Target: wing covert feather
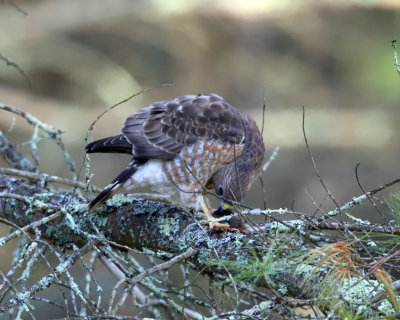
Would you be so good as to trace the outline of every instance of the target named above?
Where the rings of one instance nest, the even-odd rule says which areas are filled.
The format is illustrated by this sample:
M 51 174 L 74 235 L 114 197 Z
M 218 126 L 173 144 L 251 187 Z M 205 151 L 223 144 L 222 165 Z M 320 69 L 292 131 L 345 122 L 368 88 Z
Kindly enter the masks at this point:
M 245 138 L 245 130 L 244 125 L 246 117 L 230 105 L 221 97 L 215 94 L 200 94 L 198 95 L 187 95 L 171 100 L 161 102 L 157 102 L 142 110 L 128 117 L 125 122 L 122 132 L 126 139 L 131 143 L 134 156 L 140 158 L 153 158 L 168 159 L 172 158 L 181 151 L 183 147 L 193 144 L 200 139 L 205 140 L 212 140 L 227 143 L 243 143 Z

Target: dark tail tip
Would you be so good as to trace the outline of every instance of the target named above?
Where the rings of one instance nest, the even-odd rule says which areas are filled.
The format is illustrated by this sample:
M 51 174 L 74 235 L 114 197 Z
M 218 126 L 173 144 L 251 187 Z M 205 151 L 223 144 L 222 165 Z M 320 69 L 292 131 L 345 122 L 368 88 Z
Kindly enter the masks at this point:
M 120 186 L 118 183 L 114 183 L 116 184 L 111 184 L 104 189 L 88 204 L 89 212 L 93 211 L 100 206 L 118 190 Z
M 88 206 L 90 212 L 93 211 L 102 204 L 116 192 L 137 170 L 137 169 L 147 161 L 133 159 L 130 163 L 127 168 L 126 168 L 107 186 L 92 200 L 90 202 Z

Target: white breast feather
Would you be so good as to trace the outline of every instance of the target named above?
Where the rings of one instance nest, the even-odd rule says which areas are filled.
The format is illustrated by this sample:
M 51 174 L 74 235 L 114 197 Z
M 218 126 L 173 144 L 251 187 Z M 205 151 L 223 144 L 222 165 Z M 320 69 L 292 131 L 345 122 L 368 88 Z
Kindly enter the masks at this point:
M 180 203 L 179 192 L 175 184 L 171 183 L 163 169 L 163 161 L 158 159 L 153 159 L 148 161 L 142 166 L 138 170 L 123 186 L 126 190 L 130 190 L 141 187 L 150 187 L 154 191 L 161 195 L 166 195 L 170 197 L 170 202 L 178 204 Z
M 159 184 L 165 184 L 170 183 L 165 173 L 162 169 L 163 161 L 156 159 L 151 160 L 147 161 L 145 165 L 141 166 L 137 171 L 124 185 L 125 189 L 130 189 L 138 187 L 144 187 L 153 186 Z

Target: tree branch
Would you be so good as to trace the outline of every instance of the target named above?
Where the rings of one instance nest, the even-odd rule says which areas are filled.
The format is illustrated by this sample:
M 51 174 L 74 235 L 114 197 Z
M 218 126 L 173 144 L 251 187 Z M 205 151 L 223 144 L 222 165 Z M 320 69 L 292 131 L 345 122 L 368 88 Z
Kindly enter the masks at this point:
M 49 239 L 57 245 L 75 244 L 82 247 L 93 239 L 109 244 L 109 242 L 140 249 L 148 248 L 167 252 L 178 255 L 183 254 L 180 258 L 187 258 L 196 269 L 218 274 L 230 273 L 234 275 L 239 272 L 238 268 L 229 268 L 229 263 L 253 265 L 256 258 L 261 261 L 274 250 L 273 240 L 278 228 L 264 228 L 268 234 L 254 233 L 246 234 L 229 232 L 225 233 L 212 233 L 198 223 L 194 214 L 166 204 L 117 196 L 107 202 L 107 205 L 92 213 L 87 212 L 87 198 L 66 192 L 51 193 L 47 190 L 20 179 L 0 175 L 0 216 L 21 227 L 31 224 L 35 221 L 42 220 L 34 225 L 41 231 L 42 237 Z M 299 298 L 311 298 L 317 296 L 318 286 L 306 286 L 302 280 L 308 276 L 310 283 L 320 283 L 327 272 L 319 267 L 309 275 L 314 266 L 298 261 L 294 263 L 288 258 L 295 252 L 305 252 L 312 249 L 313 244 L 303 241 L 301 234 L 289 233 L 284 237 L 286 241 L 290 241 L 290 246 L 278 252 L 273 251 L 275 261 L 280 262 L 270 276 L 255 280 L 257 285 L 271 288 L 268 278 L 292 296 Z M 338 297 L 352 291 L 355 297 L 363 296 L 368 302 L 376 293 L 377 282 L 371 276 L 364 279 L 361 275 L 352 279 L 345 287 L 346 292 L 338 292 Z M 24 200 L 11 197 L 1 197 L 1 192 L 23 196 Z M 59 217 L 51 216 L 58 209 L 62 213 Z M 18 303 L 15 299 L 7 304 L 7 308 Z M 46 219 L 48 216 L 55 217 L 54 220 Z M 358 281 L 357 287 L 351 285 Z M 264 240 L 271 239 L 269 243 Z

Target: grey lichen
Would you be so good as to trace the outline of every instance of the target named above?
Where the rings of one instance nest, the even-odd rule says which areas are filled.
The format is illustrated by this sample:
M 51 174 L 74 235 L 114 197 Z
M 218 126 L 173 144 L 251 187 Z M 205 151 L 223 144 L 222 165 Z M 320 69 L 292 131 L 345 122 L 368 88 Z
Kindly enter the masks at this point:
M 158 219 L 158 227 L 160 230 L 161 234 L 168 237 L 168 236 L 176 234 L 179 230 L 179 224 L 176 222 L 178 222 L 175 218 L 171 217 L 166 217 L 168 218 L 162 218 Z
M 370 238 L 367 242 L 367 245 L 370 247 L 375 247 L 373 248 L 377 247 L 377 246 L 376 242 L 371 240 Z
M 106 204 L 110 207 L 119 207 L 126 204 L 131 203 L 132 203 L 137 200 L 131 197 L 128 197 L 122 194 L 116 194 L 111 198 L 107 200 Z
M 270 228 L 270 233 L 274 234 L 277 233 L 286 233 L 293 232 L 293 229 L 279 222 L 272 222 L 269 224 Z M 288 221 L 284 223 L 291 226 L 292 226 L 296 228 L 301 228 L 304 226 L 304 222 L 300 220 L 291 220 L 293 221 Z
M 56 245 L 76 244 L 80 246 L 88 242 L 87 235 L 98 236 L 100 232 L 106 239 L 131 248 L 148 248 L 168 252 L 173 255 L 181 253 L 190 248 L 199 249 L 199 254 L 189 259 L 200 270 L 226 274 L 226 268 L 221 264 L 210 264 L 212 260 L 222 262 L 227 261 L 250 266 L 257 258 L 259 263 L 269 263 L 269 267 L 264 267 L 265 278 L 272 279 L 282 293 L 287 292 L 293 296 L 314 297 L 322 293 L 318 286 L 310 286 L 310 290 L 305 290 L 302 280 L 306 275 L 311 276 L 310 284 L 320 283 L 326 274 L 323 266 L 317 266 L 290 258 L 289 250 L 298 251 L 308 247 L 306 243 L 292 241 L 292 237 L 301 239 L 298 233 L 306 232 L 301 221 L 284 222 L 289 226 L 274 222 L 270 224 L 269 233 L 262 235 L 257 234 L 225 233 L 219 234 L 211 232 L 208 227 L 199 225 L 190 212 L 164 204 L 118 196 L 108 201 L 106 205 L 91 213 L 87 211 L 87 200 L 72 194 L 55 193 L 51 195 L 45 190 L 22 181 L 3 178 L 3 183 L 10 192 L 29 197 L 29 204 L 11 199 L 0 199 L 0 209 L 6 217 L 19 223 L 23 226 L 46 217 L 51 206 L 59 206 L 64 214 L 56 220 L 40 226 L 43 238 L 51 239 Z M 371 300 L 383 291 L 382 285 L 368 277 L 363 281 L 362 275 L 353 277 L 336 286 L 333 295 L 355 304 L 362 304 L 358 308 L 365 308 Z M 67 261 L 55 269 L 56 276 L 51 274 L 38 282 L 39 286 L 44 287 L 52 283 L 55 277 L 65 272 L 69 266 Z M 385 312 L 394 312 L 388 301 L 380 301 L 377 307 Z M 31 293 L 23 292 L 17 297 L 22 305 Z M 31 215 L 25 215 L 26 208 L 32 208 Z M 281 243 L 288 244 L 287 248 L 280 250 Z M 264 285 L 262 276 L 256 285 Z M 276 248 L 269 253 L 269 260 L 265 258 L 271 248 Z M 300 232 L 293 232 L 292 227 Z M 282 234 L 282 238 L 277 237 Z
M 346 212 L 352 208 L 353 206 L 361 204 L 364 200 L 368 198 L 366 194 L 363 194 L 358 197 L 354 197 L 348 202 L 341 207 L 334 210 L 328 212 L 327 215 L 331 216 L 335 216 L 341 213 L 342 212 Z

